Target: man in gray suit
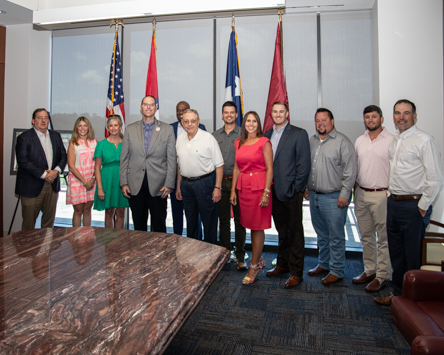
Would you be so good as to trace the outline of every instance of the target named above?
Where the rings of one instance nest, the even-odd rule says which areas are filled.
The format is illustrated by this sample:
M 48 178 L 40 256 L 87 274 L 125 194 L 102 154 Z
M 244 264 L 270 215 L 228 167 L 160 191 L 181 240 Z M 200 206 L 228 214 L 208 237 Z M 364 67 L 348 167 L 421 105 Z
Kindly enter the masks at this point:
M 127 127 L 122 143 L 120 164 L 120 183 L 124 196 L 128 198 L 133 218 L 134 230 L 147 231 L 148 209 L 151 215 L 151 231 L 166 232 L 167 198 L 174 186 L 176 175 L 176 157 L 175 140 L 173 128 L 168 124 L 155 119 L 155 114 L 157 110 L 155 98 L 149 95 L 143 98 L 140 107 L 142 115 L 142 120 L 131 124 Z
M 275 268 L 267 272 L 267 277 L 273 277 L 290 272 L 290 276 L 283 287 L 287 289 L 293 288 L 302 282 L 304 263 L 304 249 L 305 245 L 302 212 L 303 197 L 311 166 L 310 149 L 308 135 L 305 130 L 289 124 L 288 119 L 289 114 L 287 104 L 280 102 L 275 102 L 272 107 L 271 114 L 274 124 L 273 128 L 265 132 L 265 137 L 270 139 L 273 150 L 273 165 L 274 169 L 272 191 L 272 212 L 279 239 L 277 263 Z

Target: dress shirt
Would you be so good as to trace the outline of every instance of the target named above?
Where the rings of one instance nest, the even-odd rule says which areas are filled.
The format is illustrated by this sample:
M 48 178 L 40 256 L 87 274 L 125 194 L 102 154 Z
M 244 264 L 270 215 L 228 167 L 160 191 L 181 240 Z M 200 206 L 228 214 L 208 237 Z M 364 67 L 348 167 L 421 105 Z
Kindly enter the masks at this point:
M 152 136 L 153 130 L 154 130 L 155 120 L 153 122 L 149 123 L 146 123 L 142 118 L 143 126 L 143 131 L 144 141 L 145 151 L 147 154 Z
M 372 141 L 369 135 L 369 131 L 367 129 L 364 134 L 357 138 L 355 144 L 355 148 L 357 164 L 357 178 L 356 180 L 359 186 L 370 189 L 374 189 L 387 188 L 388 184 L 389 168 L 389 156 L 388 152 L 389 146 L 394 136 L 384 128 L 381 133 Z
M 440 150 L 434 138 L 428 134 L 420 130 L 415 125 L 406 131 L 396 134 L 389 147 L 390 170 L 389 177 L 389 192 L 395 195 L 409 195 L 422 194 L 422 198 L 419 200 L 418 207 L 424 210 L 427 210 L 436 197 L 443 182 L 443 168 L 441 159 Z
M 218 144 L 216 140 L 211 133 L 198 129 L 198 131 L 194 137 L 190 140 L 188 140 L 188 136 L 186 132 L 181 134 L 177 139 L 176 146 L 177 158 L 180 169 L 180 175 L 187 177 L 198 177 L 213 172 L 218 167 L 224 165 L 224 161 Z
M 288 120 L 287 120 L 285 125 L 279 130 L 277 130 L 275 125 L 273 125 L 273 131 L 270 140 L 272 146 L 273 156 L 273 162 L 274 160 L 276 151 L 280 140 L 285 129 L 288 124 Z
M 40 131 L 34 128 L 35 131 L 42 145 L 42 147 L 44 151 L 48 166 L 48 170 L 51 170 L 53 159 L 53 152 L 51 140 L 50 135 L 48 131 L 47 130 L 46 135 Z M 44 171 L 40 178 L 44 180 L 48 172 Z M 60 173 L 62 172 L 60 168 L 61 167 L 56 166 L 54 170 L 58 171 Z
M 225 130 L 225 126 L 212 133 L 218 143 L 223 157 L 224 163 L 224 176 L 233 176 L 233 170 L 235 162 L 235 152 L 234 143 L 236 139 L 240 138 L 240 134 L 241 130 L 239 126 L 236 125 L 234 129 L 228 134 L 227 134 Z
M 340 191 L 340 196 L 349 200 L 356 176 L 356 167 L 354 147 L 350 140 L 346 136 L 339 132 L 334 128 L 322 143 L 318 132 L 310 138 L 311 164 L 311 170 L 307 184 L 309 190 L 324 193 L 330 193 Z

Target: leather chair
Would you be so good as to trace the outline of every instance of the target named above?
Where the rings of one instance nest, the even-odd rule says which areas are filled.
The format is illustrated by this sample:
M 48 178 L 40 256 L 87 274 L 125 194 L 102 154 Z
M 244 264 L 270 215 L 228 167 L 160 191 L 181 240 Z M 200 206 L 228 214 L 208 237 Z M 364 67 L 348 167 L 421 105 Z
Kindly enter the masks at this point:
M 393 321 L 406 340 L 411 346 L 411 355 L 422 354 L 436 355 L 444 353 L 444 272 L 440 272 L 423 270 L 412 270 L 405 273 L 402 294 L 403 295 L 394 298 L 392 302 L 391 312 Z
M 426 232 L 422 244 L 422 263 L 421 270 L 444 271 L 444 233 L 436 232 Z M 431 220 L 430 224 L 443 228 L 444 228 L 444 224 Z

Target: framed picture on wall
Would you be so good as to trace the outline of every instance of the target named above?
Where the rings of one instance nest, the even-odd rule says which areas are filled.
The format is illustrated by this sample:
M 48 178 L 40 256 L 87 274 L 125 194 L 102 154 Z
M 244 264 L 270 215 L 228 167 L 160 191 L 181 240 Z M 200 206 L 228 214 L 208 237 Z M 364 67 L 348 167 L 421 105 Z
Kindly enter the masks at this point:
M 22 129 L 18 128 L 14 128 L 13 133 L 12 147 L 11 151 L 10 174 L 12 175 L 16 175 L 18 170 L 18 166 L 16 156 L 16 149 L 15 149 L 17 141 L 17 138 L 20 134 L 29 129 L 30 128 Z M 58 133 L 60 133 L 62 140 L 66 150 L 67 151 L 72 134 L 72 131 L 68 130 L 57 130 Z M 66 172 L 68 172 L 68 167 L 66 164 L 65 171 Z
M 10 172 L 11 175 L 17 175 L 18 167 L 16 156 L 16 149 L 15 149 L 17 141 L 17 137 L 22 133 L 29 129 L 30 128 L 22 129 L 18 128 L 14 128 L 13 131 L 13 136 L 11 153 Z

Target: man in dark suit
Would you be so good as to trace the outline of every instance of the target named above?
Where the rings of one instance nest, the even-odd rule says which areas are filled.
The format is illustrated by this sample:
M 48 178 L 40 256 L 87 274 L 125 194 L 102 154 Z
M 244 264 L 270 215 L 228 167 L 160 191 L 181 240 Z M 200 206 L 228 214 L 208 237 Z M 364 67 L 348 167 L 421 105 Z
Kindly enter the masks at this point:
M 273 128 L 265 132 L 265 137 L 269 138 L 272 144 L 274 172 L 272 190 L 272 216 L 278 232 L 279 240 L 277 263 L 275 268 L 267 272 L 266 276 L 271 277 L 290 272 L 290 276 L 284 285 L 286 289 L 299 285 L 302 280 L 304 261 L 304 231 L 302 221 L 302 207 L 303 197 L 311 166 L 310 149 L 307 131 L 288 123 L 288 106 L 282 102 L 274 102 L 271 114 L 274 124 Z
M 17 137 L 16 151 L 16 155 L 18 166 L 15 193 L 21 197 L 22 213 L 23 220 L 22 225 L 22 229 L 31 229 L 35 228 L 35 222 L 41 210 L 42 212 L 41 228 L 52 228 L 54 223 L 57 202 L 60 189 L 60 179 L 59 175 L 65 167 L 67 162 L 67 158 L 66 151 L 59 133 L 48 129 L 49 121 L 49 112 L 43 108 L 39 108 L 34 111 L 32 117 L 32 123 L 34 127 L 24 132 Z
M 184 208 L 183 206 L 183 202 L 176 199 L 175 192 L 170 194 L 173 219 L 173 228 L 174 234 L 182 235 L 183 231 L 183 212 Z M 181 121 L 183 117 L 183 112 L 191 107 L 189 105 L 186 101 L 180 101 L 176 107 L 176 111 L 177 121 L 171 124 L 174 130 L 175 140 L 177 140 L 177 136 L 181 133 L 186 132 L 182 126 Z M 199 240 L 202 240 L 202 231 L 200 217 L 199 218 Z M 205 131 L 207 130 L 203 124 L 199 124 L 199 128 Z M 175 182 L 174 187 L 175 189 L 176 184 Z
M 168 124 L 155 119 L 156 107 L 155 97 L 149 95 L 143 98 L 140 107 L 142 115 L 142 120 L 130 124 L 126 129 L 122 144 L 119 175 L 123 194 L 128 198 L 133 218 L 134 230 L 147 231 L 148 211 L 151 215 L 151 231 L 166 233 L 167 198 L 173 189 L 176 175 L 176 154 L 174 134 L 172 127 Z

